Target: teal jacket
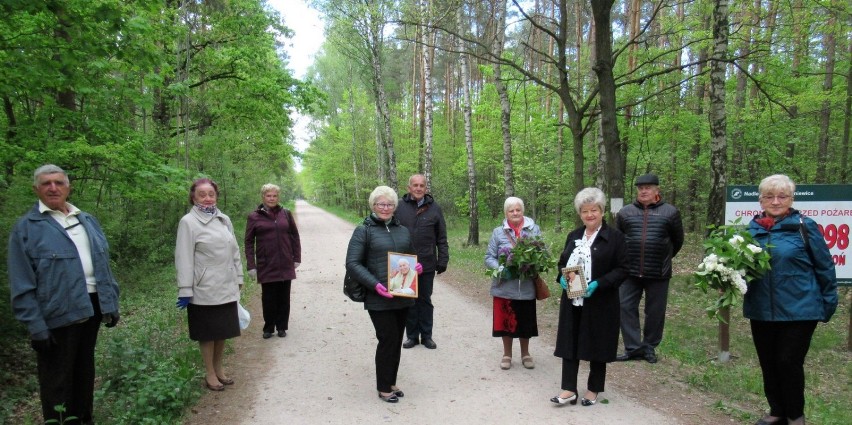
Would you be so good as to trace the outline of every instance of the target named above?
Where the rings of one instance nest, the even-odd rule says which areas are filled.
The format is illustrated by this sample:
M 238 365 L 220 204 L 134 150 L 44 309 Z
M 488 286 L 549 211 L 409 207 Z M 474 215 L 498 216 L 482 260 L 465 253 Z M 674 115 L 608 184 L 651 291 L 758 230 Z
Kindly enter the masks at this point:
M 747 292 L 744 297 L 743 314 L 748 319 L 763 321 L 795 321 L 816 320 L 827 322 L 835 312 L 838 303 L 837 282 L 834 264 L 829 250 L 815 222 L 793 208 L 792 213 L 767 230 L 753 220 L 749 223 L 748 230 L 764 249 L 768 249 L 771 256 L 771 269 L 761 278 L 749 283 Z M 809 239 L 810 255 L 806 249 L 804 234 Z M 801 232 L 804 225 L 806 232 Z

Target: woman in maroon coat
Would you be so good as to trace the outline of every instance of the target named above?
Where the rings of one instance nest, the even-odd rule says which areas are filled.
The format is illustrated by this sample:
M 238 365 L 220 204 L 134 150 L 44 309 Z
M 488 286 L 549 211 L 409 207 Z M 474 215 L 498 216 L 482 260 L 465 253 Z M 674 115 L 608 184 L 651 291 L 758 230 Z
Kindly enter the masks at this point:
M 580 266 L 589 282 L 584 297 L 568 298 L 566 291 L 562 291 L 555 354 L 562 359 L 562 392 L 550 400 L 558 405 L 577 404 L 577 377 L 580 360 L 590 361 L 590 369 L 586 391 L 581 404 L 587 407 L 596 404 L 599 393 L 604 391 L 606 363 L 616 360 L 620 319 L 619 287 L 627 275 L 624 235 L 616 228 L 607 226 L 603 220 L 606 198 L 602 191 L 596 188 L 585 188 L 576 195 L 574 205 L 584 225 L 568 234 L 565 246 L 558 263 L 560 268 L 567 266 Z M 564 289 L 568 285 L 561 275 L 559 281 Z
M 248 217 L 245 234 L 245 245 L 248 273 L 251 278 L 261 283 L 263 316 L 264 321 L 263 332 L 263 339 L 270 338 L 277 328 L 278 337 L 285 337 L 289 322 L 291 281 L 296 278 L 295 270 L 301 263 L 301 248 L 298 230 L 290 212 L 278 205 L 280 188 L 273 184 L 266 184 L 261 188 L 262 202 Z

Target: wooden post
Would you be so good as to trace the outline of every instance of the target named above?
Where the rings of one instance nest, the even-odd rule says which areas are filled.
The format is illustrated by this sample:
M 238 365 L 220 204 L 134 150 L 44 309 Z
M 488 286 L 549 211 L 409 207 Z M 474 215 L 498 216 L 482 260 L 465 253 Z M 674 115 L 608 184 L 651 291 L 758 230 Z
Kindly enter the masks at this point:
M 730 339 L 729 331 L 730 313 L 730 307 L 725 307 L 719 310 L 719 314 L 724 321 L 719 321 L 719 348 L 720 350 L 718 360 L 723 363 L 724 363 L 730 360 L 730 353 L 729 349 Z

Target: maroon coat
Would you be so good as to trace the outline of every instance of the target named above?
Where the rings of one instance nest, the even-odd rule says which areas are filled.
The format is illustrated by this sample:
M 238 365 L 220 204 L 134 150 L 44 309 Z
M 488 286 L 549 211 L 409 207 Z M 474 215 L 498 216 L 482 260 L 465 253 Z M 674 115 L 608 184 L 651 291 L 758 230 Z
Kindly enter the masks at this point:
M 257 282 L 262 283 L 292 280 L 296 278 L 294 262 L 301 262 L 301 248 L 298 230 L 291 214 L 286 208 L 276 207 L 270 210 L 262 204 L 255 211 L 248 215 L 245 234 L 245 250 L 248 270 L 257 269 Z

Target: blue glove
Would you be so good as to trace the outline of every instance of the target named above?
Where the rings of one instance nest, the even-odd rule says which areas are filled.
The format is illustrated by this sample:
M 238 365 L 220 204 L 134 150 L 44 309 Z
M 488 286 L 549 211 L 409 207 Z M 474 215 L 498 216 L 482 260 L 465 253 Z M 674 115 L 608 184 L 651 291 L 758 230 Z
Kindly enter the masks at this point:
M 176 303 L 176 307 L 179 309 L 184 309 L 189 305 L 191 297 L 178 297 L 178 299 Z
M 564 276 L 560 276 L 559 281 L 559 283 L 564 290 L 566 290 L 568 289 L 568 285 L 566 280 Z
M 596 280 L 588 283 L 586 293 L 583 297 L 586 298 L 590 298 L 598 286 L 598 282 Z

